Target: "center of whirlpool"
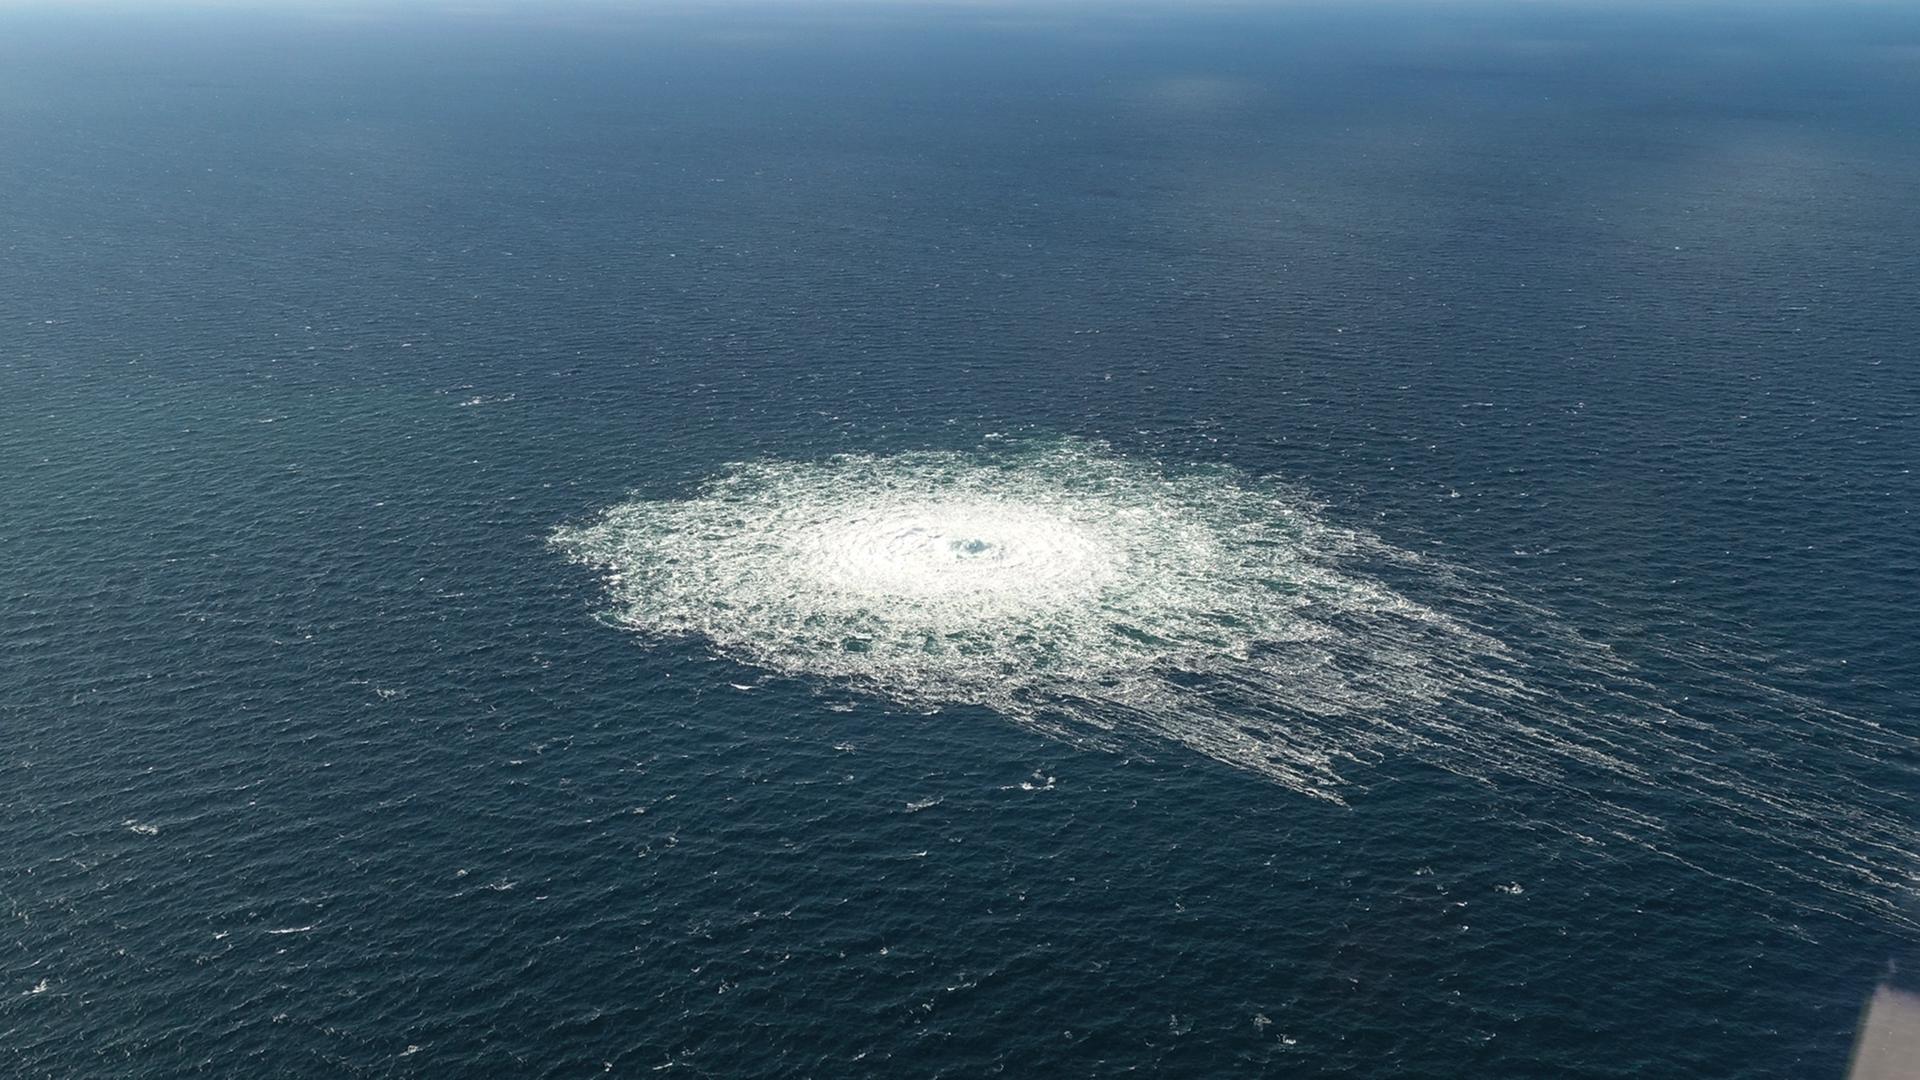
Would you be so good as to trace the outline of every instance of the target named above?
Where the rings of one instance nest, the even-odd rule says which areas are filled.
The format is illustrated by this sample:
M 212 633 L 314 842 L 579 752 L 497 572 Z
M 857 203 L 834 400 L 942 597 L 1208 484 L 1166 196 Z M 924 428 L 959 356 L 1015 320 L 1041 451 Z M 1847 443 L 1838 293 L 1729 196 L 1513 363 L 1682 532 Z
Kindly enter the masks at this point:
M 877 604 L 929 597 L 1049 606 L 1094 595 L 1114 578 L 1116 558 L 1112 543 L 1093 524 L 1041 508 L 1001 505 L 927 506 L 907 508 L 875 507 L 813 525 L 794 536 L 795 553 L 820 587 L 871 599 Z

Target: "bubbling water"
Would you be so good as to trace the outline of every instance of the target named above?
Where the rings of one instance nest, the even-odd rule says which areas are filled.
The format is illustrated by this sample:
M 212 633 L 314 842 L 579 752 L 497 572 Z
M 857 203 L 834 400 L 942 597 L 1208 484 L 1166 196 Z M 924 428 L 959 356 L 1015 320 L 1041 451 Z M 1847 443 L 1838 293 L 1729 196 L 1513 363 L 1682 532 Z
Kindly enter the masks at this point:
M 1737 727 L 1724 726 L 1643 680 L 1609 651 L 1476 576 L 1332 523 L 1300 492 L 1228 470 L 1172 472 L 1115 455 L 1099 444 L 1063 441 L 975 454 L 932 452 L 738 464 L 685 499 L 631 500 L 553 538 L 572 558 L 604 569 L 614 620 L 653 639 L 695 639 L 722 656 L 782 674 L 871 693 L 917 709 L 978 705 L 1055 738 L 1114 749 L 1172 743 L 1323 800 L 1344 802 L 1358 772 L 1403 756 L 1475 781 L 1489 797 L 1544 788 L 1554 813 L 1533 823 L 1591 845 L 1630 844 L 1694 864 L 1683 851 L 1718 850 L 1748 868 L 1706 871 L 1751 885 L 1781 875 L 1807 881 L 1904 921 L 1891 899 L 1913 893 L 1915 831 L 1881 791 L 1835 778 L 1790 756 L 1752 753 L 1746 740 L 1786 741 L 1811 717 L 1831 746 L 1870 762 L 1904 750 L 1886 731 L 1763 684 L 1756 664 L 1729 653 L 1710 693 L 1753 702 Z M 1642 642 L 1698 672 L 1699 644 Z M 1480 624 L 1524 627 L 1525 647 L 1504 643 Z
M 920 504 L 844 506 L 845 517 L 810 523 L 792 535 L 792 552 L 820 594 L 890 599 L 894 620 L 912 619 L 914 599 L 959 604 L 964 597 L 970 616 L 985 616 L 996 602 L 1009 605 L 1001 615 L 1081 601 L 1110 584 L 1119 570 L 1116 559 L 1123 554 L 1102 547 L 1104 538 L 1095 526 L 1055 510 L 981 500 L 964 503 L 929 501 Z M 959 610 L 925 613 L 961 615 Z
M 617 572 L 610 588 L 619 620 L 652 635 L 701 638 L 722 654 L 775 671 L 842 681 L 917 707 L 980 705 L 1059 736 L 1107 744 L 1146 733 L 1337 801 L 1338 763 L 1375 752 L 1298 719 L 1413 710 L 1442 698 L 1471 658 L 1502 655 L 1499 642 L 1335 564 L 1340 557 L 1377 545 L 1324 523 L 1298 494 L 1225 472 L 1170 475 L 1085 444 L 1063 443 L 999 460 L 947 453 L 839 457 L 822 463 L 758 462 L 739 465 L 688 500 L 630 502 L 587 527 L 561 530 L 556 540 L 579 558 Z

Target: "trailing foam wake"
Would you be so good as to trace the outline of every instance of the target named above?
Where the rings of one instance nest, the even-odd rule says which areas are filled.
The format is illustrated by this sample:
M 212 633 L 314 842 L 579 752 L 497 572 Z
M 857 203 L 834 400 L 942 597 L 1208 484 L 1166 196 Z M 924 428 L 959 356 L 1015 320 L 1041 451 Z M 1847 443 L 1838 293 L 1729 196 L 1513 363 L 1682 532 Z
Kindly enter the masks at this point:
M 1647 847 L 1669 827 L 1634 803 L 1633 790 L 1681 790 L 1775 850 L 1820 849 L 1826 870 L 1788 872 L 1884 905 L 1886 887 L 1910 887 L 1911 830 L 1831 798 L 1800 796 L 1722 765 L 1716 735 L 1675 711 L 1606 651 L 1443 566 L 1324 520 L 1300 494 L 1229 471 L 1173 473 L 1113 455 L 1100 445 L 1068 441 L 986 455 L 935 452 L 739 464 L 686 499 L 626 502 L 588 526 L 558 530 L 554 541 L 578 560 L 605 568 L 616 619 L 650 636 L 694 638 L 745 664 L 849 685 L 917 707 L 979 705 L 1060 738 L 1109 745 L 1164 739 L 1323 799 L 1342 800 L 1343 769 L 1404 753 L 1467 777 L 1549 784 L 1600 814 L 1599 832 Z M 1390 569 L 1454 612 L 1500 612 L 1532 623 L 1525 655 L 1461 618 L 1389 588 L 1379 575 Z M 1579 695 L 1536 687 L 1526 675 L 1541 663 L 1572 672 Z

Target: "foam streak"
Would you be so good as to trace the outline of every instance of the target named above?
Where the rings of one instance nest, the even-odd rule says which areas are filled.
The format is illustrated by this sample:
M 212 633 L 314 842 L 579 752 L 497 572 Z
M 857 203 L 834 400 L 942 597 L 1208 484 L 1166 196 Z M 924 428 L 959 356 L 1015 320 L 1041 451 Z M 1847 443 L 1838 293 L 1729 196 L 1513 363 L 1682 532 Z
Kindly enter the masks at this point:
M 616 621 L 653 637 L 699 639 L 721 654 L 764 669 L 858 689 L 915 707 L 980 706 L 1058 738 L 1107 747 L 1169 741 L 1321 800 L 1346 800 L 1355 768 L 1405 754 L 1493 786 L 1516 781 L 1550 788 L 1606 819 L 1597 830 L 1656 849 L 1672 824 L 1635 807 L 1638 796 L 1679 786 L 1736 831 L 1803 854 L 1788 872 L 1892 913 L 1892 896 L 1913 889 L 1914 834 L 1906 819 L 1796 791 L 1791 760 L 1769 764 L 1770 780 L 1723 764 L 1712 731 L 1675 708 L 1607 651 L 1468 575 L 1329 522 L 1299 492 L 1227 471 L 1171 473 L 1071 440 L 984 456 L 937 452 L 741 464 L 683 500 L 633 500 L 554 538 L 574 558 L 606 569 Z M 1531 631 L 1524 651 L 1445 609 L 1527 622 Z M 1384 584 L 1385 568 L 1420 585 L 1424 603 Z M 1578 676 L 1550 691 L 1529 675 L 1544 668 Z M 1886 736 L 1847 723 L 1847 738 L 1878 742 Z

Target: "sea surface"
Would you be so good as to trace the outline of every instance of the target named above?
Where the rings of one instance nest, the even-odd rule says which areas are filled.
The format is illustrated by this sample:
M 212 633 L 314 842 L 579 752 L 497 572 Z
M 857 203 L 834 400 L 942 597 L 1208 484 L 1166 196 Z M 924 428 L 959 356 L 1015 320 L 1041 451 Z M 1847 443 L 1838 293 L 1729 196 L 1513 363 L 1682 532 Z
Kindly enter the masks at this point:
M 1920 942 L 1920 10 L 1899 6 L 1266 5 L 657 6 L 0 7 L 0 1074 L 9 1077 L 1842 1077 L 1862 1005 Z

